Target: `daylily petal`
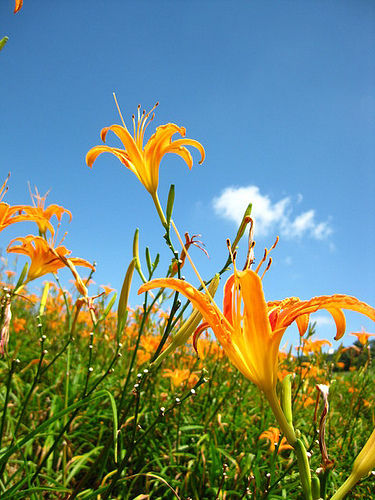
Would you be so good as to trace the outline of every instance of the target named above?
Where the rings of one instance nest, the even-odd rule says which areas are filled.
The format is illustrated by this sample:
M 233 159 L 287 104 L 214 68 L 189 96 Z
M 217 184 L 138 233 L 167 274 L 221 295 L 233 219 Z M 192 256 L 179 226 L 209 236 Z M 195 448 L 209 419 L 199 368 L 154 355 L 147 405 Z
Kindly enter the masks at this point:
M 188 146 L 186 145 L 192 146 L 199 150 L 201 157 L 200 161 L 197 163 L 202 164 L 205 158 L 205 151 L 202 145 L 197 141 L 189 139 L 180 139 L 173 141 L 173 143 L 167 148 L 166 152 L 174 152 L 177 154 L 181 154 L 174 150 L 176 148 L 180 149 L 181 148 L 186 151 L 189 151 L 183 146 Z M 189 165 L 187 161 L 185 160 L 188 165 Z M 190 165 L 189 168 L 191 168 Z
M 308 301 L 300 301 L 281 312 L 278 319 L 278 327 L 286 328 L 298 317 L 304 314 L 310 314 L 321 309 L 326 309 L 332 314 L 337 326 L 337 340 L 343 335 L 343 328 L 345 328 L 344 318 L 343 314 L 336 312 L 340 309 L 348 309 L 365 315 L 374 321 L 375 321 L 375 309 L 365 303 L 360 301 L 354 297 L 336 294 L 338 295 L 316 297 Z
M 327 310 L 332 316 L 335 322 L 337 330 L 337 332 L 334 338 L 336 340 L 337 340 L 341 339 L 345 332 L 346 328 L 346 321 L 345 316 L 341 309 L 337 308 L 327 308 Z
M 309 324 L 309 320 L 310 318 L 309 314 L 304 314 L 296 318 L 296 321 L 300 336 L 303 336 L 306 332 Z
M 171 144 L 172 136 L 178 132 L 181 136 L 185 137 L 186 130 L 184 127 L 180 127 L 174 124 L 170 123 L 156 128 L 156 132 L 151 136 L 144 149 L 144 155 L 146 160 L 152 163 L 160 163 L 162 156 L 164 156 L 165 152 L 164 150 Z
M 134 139 L 131 135 L 127 129 L 119 125 L 115 124 L 109 127 L 105 127 L 102 131 L 101 136 L 104 143 L 106 138 L 106 133 L 110 130 L 115 133 L 116 136 L 120 139 L 123 144 L 128 155 L 132 158 L 132 162 L 136 164 L 142 164 L 143 159 L 141 152 L 138 147 Z M 105 133 L 102 132 L 105 131 Z
M 233 285 L 235 277 L 233 273 L 227 280 L 224 286 L 224 292 L 223 309 L 223 313 L 230 323 L 233 324 L 232 306 L 233 302 Z
M 133 164 L 128 154 L 123 150 L 116 148 L 112 148 L 108 146 L 96 146 L 89 151 L 86 156 L 86 163 L 91 169 L 94 162 L 99 155 L 106 152 L 114 154 L 124 165 L 136 175 L 142 183 L 142 179 L 139 174 L 136 168 Z
M 209 325 L 214 331 L 220 328 L 221 314 L 216 305 L 214 306 L 210 303 L 208 298 L 201 292 L 185 281 L 183 280 L 172 278 L 162 278 L 153 280 L 144 284 L 138 289 L 138 295 L 154 288 L 170 288 L 181 293 L 192 303 L 193 307 L 199 310 Z
M 16 13 L 22 8 L 23 4 L 23 0 L 15 0 L 15 8 L 14 13 Z
M 72 213 L 68 210 L 63 207 L 60 206 L 55 204 L 51 204 L 53 205 L 49 205 L 44 211 L 44 214 L 47 219 L 49 219 L 54 215 L 56 216 L 59 221 L 61 221 L 62 215 L 65 213 L 69 215 L 70 222 L 72 219 Z

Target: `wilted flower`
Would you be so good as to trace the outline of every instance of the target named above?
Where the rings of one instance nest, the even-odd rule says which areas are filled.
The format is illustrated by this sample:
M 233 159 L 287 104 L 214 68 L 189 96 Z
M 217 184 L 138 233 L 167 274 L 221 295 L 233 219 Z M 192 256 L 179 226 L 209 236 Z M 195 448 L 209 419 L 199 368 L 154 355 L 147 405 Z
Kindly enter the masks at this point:
M 187 231 L 185 234 L 185 243 L 181 253 L 179 257 L 179 264 L 177 261 L 173 261 L 171 271 L 171 277 L 177 273 L 179 266 L 180 270 L 184 265 L 186 257 L 186 254 L 192 244 L 204 252 L 207 257 L 209 257 L 208 253 L 204 247 L 204 243 L 196 238 L 200 237 L 200 235 L 193 235 L 191 238 Z
M 10 322 L 12 317 L 11 306 L 11 297 L 5 289 L 4 294 L 1 298 L 0 304 L 1 312 L 0 335 L 0 354 L 4 354 L 7 349 L 9 338 L 9 334 Z

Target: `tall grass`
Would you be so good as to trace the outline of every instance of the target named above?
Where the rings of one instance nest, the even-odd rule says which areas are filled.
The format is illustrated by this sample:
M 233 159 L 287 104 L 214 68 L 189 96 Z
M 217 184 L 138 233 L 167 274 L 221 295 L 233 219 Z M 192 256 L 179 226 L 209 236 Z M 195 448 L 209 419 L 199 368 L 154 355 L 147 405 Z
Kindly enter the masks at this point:
M 81 311 L 73 338 L 69 329 L 74 300 L 57 286 L 51 285 L 43 316 L 38 314 L 38 305 L 20 296 L 13 304 L 13 319 L 7 356 L 1 360 L 1 425 L 0 486 L 2 499 L 31 498 L 162 499 L 301 498 L 294 451 L 273 443 L 261 433 L 278 426 L 261 393 L 230 364 L 215 340 L 207 338 L 201 340 L 205 359 L 199 359 L 190 344 L 184 345 L 155 369 L 150 369 L 150 362 L 168 322 L 168 315 L 163 310 L 163 297 L 157 303 L 152 300 L 135 310 L 129 309 L 127 322 L 120 338 L 116 338 L 116 316 L 106 309 L 110 296 L 102 297 L 96 307 L 98 317 L 107 312 L 94 334 L 87 311 Z M 280 374 L 292 373 L 294 426 L 300 430 L 311 458 L 312 471 L 321 467 L 321 457 L 317 440 L 318 421 L 314 421 L 316 382 L 330 383 L 330 410 L 326 426 L 328 454 L 336 463 L 327 483 L 327 499 L 349 474 L 353 460 L 374 427 L 373 368 L 368 364 L 349 372 L 337 369 L 338 354 L 333 357 L 319 351 L 307 357 L 300 351 L 281 357 Z M 375 484 L 374 476 L 368 476 L 352 491 L 351 498 L 371 499 Z

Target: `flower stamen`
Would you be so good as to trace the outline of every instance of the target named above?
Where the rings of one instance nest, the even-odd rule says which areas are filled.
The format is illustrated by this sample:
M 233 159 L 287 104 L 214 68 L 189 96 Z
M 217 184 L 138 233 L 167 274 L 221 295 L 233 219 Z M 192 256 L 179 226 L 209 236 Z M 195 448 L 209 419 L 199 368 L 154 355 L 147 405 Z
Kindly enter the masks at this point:
M 260 269 L 261 267 L 267 259 L 267 258 L 270 253 L 277 245 L 279 241 L 279 237 L 277 236 L 275 241 L 274 243 L 269 249 L 265 248 L 263 257 L 262 259 L 259 263 L 256 269 L 255 268 L 255 273 L 259 274 Z M 269 269 L 270 263 L 269 264 L 268 262 L 266 271 Z
M 118 103 L 116 96 L 116 95 L 113 91 L 113 95 L 118 112 L 124 128 L 127 129 L 122 115 L 121 110 Z M 134 118 L 134 115 L 133 116 Z

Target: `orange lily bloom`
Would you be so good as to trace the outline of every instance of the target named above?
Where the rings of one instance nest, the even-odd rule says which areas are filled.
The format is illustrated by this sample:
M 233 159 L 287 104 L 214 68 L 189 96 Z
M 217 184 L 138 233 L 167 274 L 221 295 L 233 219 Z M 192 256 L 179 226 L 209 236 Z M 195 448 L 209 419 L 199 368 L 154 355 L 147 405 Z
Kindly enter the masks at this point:
M 283 437 L 280 442 L 280 436 L 281 434 L 279 429 L 275 427 L 270 427 L 267 431 L 263 431 L 259 437 L 259 439 L 268 439 L 270 443 L 270 452 L 274 452 L 278 444 L 278 453 L 284 450 L 293 449 L 293 447 L 287 443 L 286 437 Z
M 375 334 L 373 334 L 367 333 L 363 327 L 361 332 L 353 333 L 355 332 L 351 333 L 351 335 L 356 336 L 358 340 L 362 345 L 366 345 L 370 336 L 375 336 Z
M 195 384 L 200 379 L 196 373 L 191 373 L 190 369 L 180 369 L 173 369 L 175 370 L 169 369 L 164 369 L 162 377 L 169 377 L 174 387 L 179 387 L 187 380 L 188 380 L 187 384 L 190 386 Z
M 16 206 L 11 206 L 4 202 L 0 202 L 0 232 L 8 226 L 14 223 L 22 221 L 33 221 L 39 224 L 43 222 L 39 216 L 35 215 L 21 214 L 21 212 L 26 207 L 22 205 Z M 44 220 L 44 225 L 53 231 L 52 225 L 46 220 Z M 15 215 L 18 211 L 19 215 Z
M 6 186 L 10 176 L 9 173 L 7 177 L 0 189 L 0 232 L 4 229 L 11 224 L 21 221 L 30 220 L 35 220 L 35 217 L 31 217 L 30 215 L 21 215 L 22 210 L 23 212 L 24 206 L 22 205 L 11 206 L 6 203 L 1 201 L 9 188 Z M 18 211 L 19 215 L 15 215 Z M 46 223 L 50 226 L 48 222 Z
M 29 256 L 31 261 L 26 280 L 23 285 L 50 272 L 55 272 L 66 266 L 67 259 L 74 265 L 84 266 L 95 270 L 94 266 L 84 259 L 78 258 L 69 258 L 71 252 L 64 246 L 60 245 L 54 249 L 44 238 L 37 236 L 29 235 L 23 238 L 17 238 L 11 241 L 7 249 L 7 252 L 23 254 Z M 19 245 L 11 245 L 16 241 L 22 243 Z
M 327 340 L 318 340 L 320 339 L 313 340 L 309 338 L 310 339 L 303 339 L 303 343 L 302 346 L 299 346 L 298 349 L 301 349 L 304 354 L 307 355 L 311 353 L 319 354 L 321 351 L 323 345 L 327 345 L 331 347 L 333 345 Z
M 72 215 L 70 211 L 58 205 L 54 204 L 50 205 L 45 208 L 45 203 L 48 192 L 45 196 L 41 197 L 36 189 L 36 193 L 31 195 L 33 206 L 28 206 L 26 205 L 22 207 L 23 211 L 33 220 L 38 224 L 39 230 L 44 236 L 48 228 L 54 235 L 54 230 L 52 226 L 49 221 L 54 214 L 57 218 L 60 223 L 63 214 L 66 213 L 70 216 L 70 222 L 72 219 Z
M 375 321 L 375 309 L 353 297 L 345 295 L 337 295 L 316 297 L 308 301 L 303 301 L 295 297 L 269 303 L 265 301 L 261 279 L 256 272 L 248 269 L 242 271 L 235 271 L 225 283 L 223 313 L 212 300 L 185 281 L 172 278 L 156 279 L 142 285 L 138 294 L 157 287 L 170 288 L 183 294 L 201 314 L 218 339 L 232 363 L 249 379 L 269 396 L 274 394 L 277 380 L 278 352 L 281 339 L 287 327 L 296 321 L 301 335 L 306 331 L 310 314 L 324 308 L 330 312 L 336 322 L 337 330 L 336 340 L 341 338 L 345 331 L 345 319 L 342 308 L 360 312 Z
M 15 8 L 14 13 L 16 13 L 22 8 L 23 4 L 23 0 L 15 0 Z
M 21 211 L 23 207 L 21 206 L 11 206 L 7 203 L 1 202 L 0 205 L 0 231 L 1 231 L 11 224 L 24 219 L 20 216 L 15 216 L 14 214 Z
M 191 170 L 193 162 L 190 152 L 184 146 L 188 145 L 197 148 L 201 154 L 201 159 L 199 163 L 203 162 L 205 154 L 203 146 L 197 141 L 189 139 L 185 139 L 186 129 L 171 123 L 157 127 L 156 131 L 143 148 L 144 133 L 147 127 L 154 117 L 150 115 L 157 105 L 149 112 L 140 113 L 140 106 L 138 106 L 138 118 L 137 123 L 133 114 L 133 126 L 134 132 L 132 137 L 126 126 L 114 125 L 102 129 L 101 134 L 101 139 L 105 142 L 107 133 L 110 129 L 120 139 L 125 149 L 114 148 L 107 146 L 95 146 L 86 154 L 86 163 L 91 168 L 98 155 L 104 152 L 108 152 L 113 154 L 130 170 L 134 173 L 150 194 L 154 197 L 158 187 L 160 162 L 163 156 L 167 153 L 174 153 L 182 157 L 185 161 Z M 172 141 L 172 137 L 175 133 L 178 133 L 184 138 Z

